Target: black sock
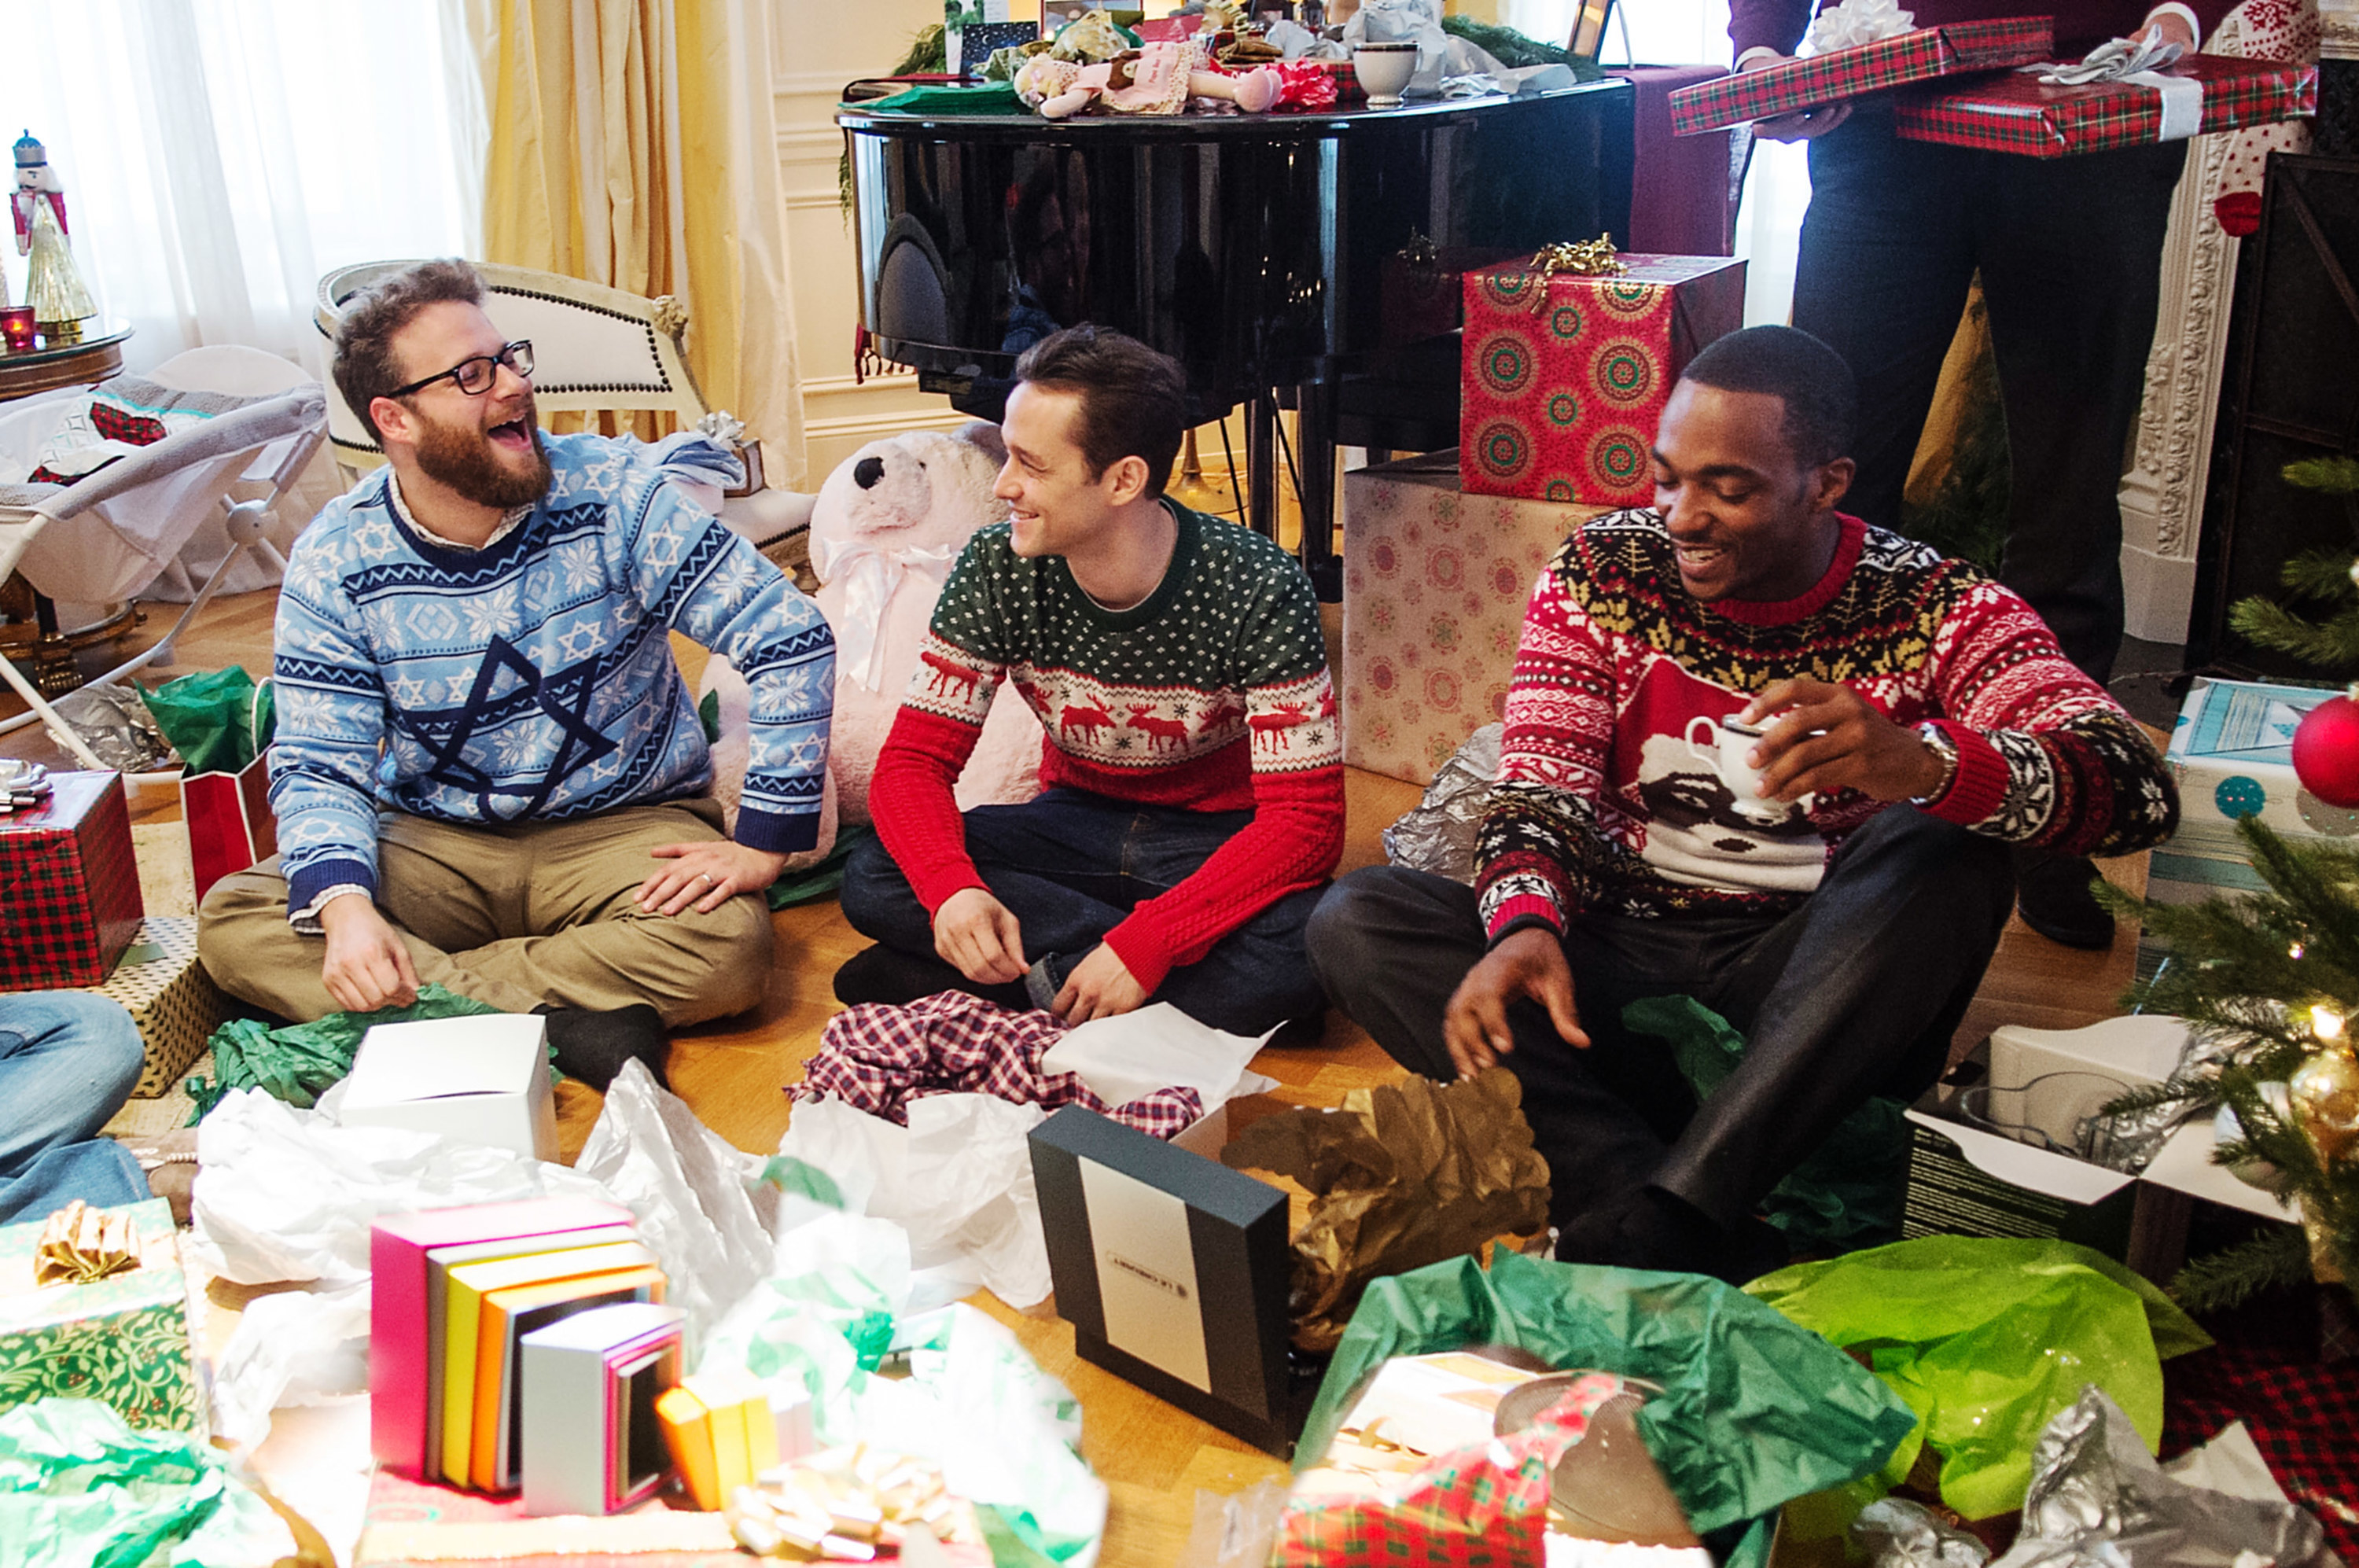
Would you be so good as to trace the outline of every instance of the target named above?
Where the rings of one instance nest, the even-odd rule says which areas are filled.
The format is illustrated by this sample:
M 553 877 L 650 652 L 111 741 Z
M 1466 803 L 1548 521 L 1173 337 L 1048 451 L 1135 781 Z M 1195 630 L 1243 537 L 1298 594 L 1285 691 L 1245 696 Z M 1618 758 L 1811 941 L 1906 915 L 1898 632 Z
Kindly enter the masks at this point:
M 973 995 L 1011 1010 L 1021 1011 L 1031 1007 L 1023 981 L 995 985 L 972 982 L 960 970 L 935 955 L 909 953 L 877 942 L 841 964 L 832 981 L 835 996 L 849 1007 L 865 1004 L 905 1005 L 925 996 L 955 990 Z
M 669 1088 L 665 1069 L 669 1042 L 659 1016 L 654 1007 L 642 1003 L 610 1011 L 546 1007 L 536 1010 L 544 1018 L 558 1067 L 563 1073 L 603 1093 L 625 1063 L 635 1058 L 646 1063 L 658 1085 Z

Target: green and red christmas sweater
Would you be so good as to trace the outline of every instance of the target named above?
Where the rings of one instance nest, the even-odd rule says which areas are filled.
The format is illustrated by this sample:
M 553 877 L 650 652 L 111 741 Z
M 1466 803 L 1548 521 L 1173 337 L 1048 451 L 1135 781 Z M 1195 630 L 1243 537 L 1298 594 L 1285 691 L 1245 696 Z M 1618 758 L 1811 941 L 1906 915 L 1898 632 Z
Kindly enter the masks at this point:
M 1777 680 L 1804 677 L 1850 685 L 1896 724 L 1936 723 L 1958 750 L 1954 776 L 1924 810 L 1982 833 L 2067 855 L 2122 855 L 2159 843 L 2177 823 L 2177 793 L 2156 748 L 2108 693 L 2069 662 L 2031 607 L 1969 564 L 1846 516 L 1830 570 L 1807 593 L 1788 602 L 1697 602 L 1684 589 L 1660 515 L 1634 509 L 1597 519 L 1576 530 L 1539 578 L 1527 607 L 1506 705 L 1501 770 L 1478 841 L 1476 886 L 1492 941 L 1526 923 L 1560 929 L 1576 911 L 1652 917 L 1695 909 L 1784 910 L 1815 889 L 1836 846 L 1887 804 L 1846 789 L 1790 806 L 1739 793 L 1719 772 L 1713 723 Z
M 1179 887 L 1139 905 L 1105 940 L 1147 992 L 1278 898 L 1327 878 L 1339 861 L 1345 821 L 1340 727 L 1315 594 L 1298 563 L 1270 540 L 1235 525 L 1207 518 L 1166 499 L 1179 528 L 1163 582 L 1137 606 L 1109 611 L 1079 588 L 1061 557 L 1018 557 L 1005 522 L 977 531 L 958 559 L 938 602 L 919 664 L 875 767 L 870 807 L 878 833 L 929 912 L 959 890 L 985 885 L 967 852 L 953 790 L 1000 683 L 1008 681 L 1040 719 L 1045 734 L 1040 782 L 1140 804 L 1204 811 L 1253 811 L 1252 820 Z

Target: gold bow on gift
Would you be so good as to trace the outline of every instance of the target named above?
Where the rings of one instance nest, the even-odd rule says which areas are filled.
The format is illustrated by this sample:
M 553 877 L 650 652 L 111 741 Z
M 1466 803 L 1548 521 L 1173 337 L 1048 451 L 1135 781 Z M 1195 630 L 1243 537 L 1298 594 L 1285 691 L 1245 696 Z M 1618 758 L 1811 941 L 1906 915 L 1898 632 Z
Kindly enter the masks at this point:
M 89 1284 L 139 1266 L 138 1236 L 130 1214 L 120 1210 L 110 1212 L 88 1207 L 82 1200 L 74 1200 L 50 1215 L 38 1241 L 35 1257 L 35 1284 L 40 1287 L 62 1283 Z
M 1592 241 L 1562 242 L 1544 246 L 1526 267 L 1526 276 L 1535 283 L 1531 310 L 1536 316 L 1545 310 L 1548 299 L 1547 282 L 1559 272 L 1571 276 L 1604 277 L 1626 275 L 1628 266 L 1619 259 L 1610 235 L 1603 234 Z

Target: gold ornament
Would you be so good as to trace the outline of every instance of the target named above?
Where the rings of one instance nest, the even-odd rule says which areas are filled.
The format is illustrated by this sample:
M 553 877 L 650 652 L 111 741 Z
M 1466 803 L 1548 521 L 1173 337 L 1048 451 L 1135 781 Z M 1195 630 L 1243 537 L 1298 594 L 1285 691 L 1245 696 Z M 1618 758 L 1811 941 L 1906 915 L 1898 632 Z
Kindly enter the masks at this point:
M 1594 277 L 1622 276 L 1627 273 L 1628 266 L 1619 259 L 1610 235 L 1601 234 L 1596 240 L 1549 245 L 1537 253 L 1525 270 L 1527 278 L 1536 273 L 1532 310 L 1535 315 L 1544 312 L 1548 299 L 1547 282 L 1555 275 Z
M 2347 1049 L 2327 1047 L 2312 1054 L 2288 1080 L 2292 1116 L 2315 1149 L 2321 1161 L 2330 1166 L 2344 1159 L 2359 1143 L 2359 1062 Z

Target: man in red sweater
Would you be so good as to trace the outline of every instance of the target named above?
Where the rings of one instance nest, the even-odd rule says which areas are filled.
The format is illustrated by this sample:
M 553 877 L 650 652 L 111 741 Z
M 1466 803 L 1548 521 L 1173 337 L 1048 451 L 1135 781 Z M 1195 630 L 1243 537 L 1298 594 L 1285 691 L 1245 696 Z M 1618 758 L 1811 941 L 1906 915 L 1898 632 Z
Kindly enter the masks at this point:
M 1082 325 L 1048 337 L 1020 356 L 1003 428 L 1008 455 L 995 489 L 1012 516 L 974 534 L 945 583 L 914 680 L 878 761 L 869 802 L 879 838 L 853 854 L 841 897 L 847 920 L 877 942 L 839 970 L 835 991 L 844 1002 L 903 1002 L 953 987 L 1082 1022 L 1163 999 L 1213 1027 L 1256 1036 L 1291 1021 L 1315 1028 L 1325 1002 L 1304 956 L 1303 926 L 1341 853 L 1344 815 L 1340 737 L 1316 599 L 1298 562 L 1261 536 L 1181 507 L 1162 494 L 1185 427 L 1185 386 L 1177 363 L 1120 334 Z M 1027 804 L 957 811 L 953 789 L 1000 682 L 1009 681 L 1043 723 L 1042 794 Z
M 2186 147 L 2176 142 L 2053 159 L 1901 140 L 1887 108 L 1870 100 L 1758 121 L 1756 133 L 1781 140 L 1809 139 L 1812 199 L 1802 234 L 1791 322 L 1828 343 L 1857 375 L 1863 413 L 1850 508 L 1870 525 L 1897 529 L 1907 475 L 1972 279 L 1979 270 L 1999 376 L 2015 478 L 2000 578 L 2043 616 L 2071 662 L 2100 683 L 2109 679 L 2125 627 L 2118 489 L 2125 445 L 2140 408 L 2159 298 L 2159 256 Z M 2192 49 L 2235 0 L 1911 0 L 1915 26 L 2025 14 L 2053 14 L 2058 60 L 2074 60 L 2110 38 L 2146 31 Z M 2088 892 L 2094 872 L 2085 857 L 2019 855 L 2020 908 L 2034 931 L 2071 946 L 2101 949 L 2112 941 L 2112 920 Z M 1732 0 L 1730 31 L 1739 71 L 1784 60 L 1800 41 L 1818 0 Z
M 1440 1079 L 1503 1064 L 1517 1074 L 1538 1149 L 1549 1162 L 1561 1259 L 1752 1277 L 1783 1257 L 1778 1233 L 1754 1216 L 1766 1195 L 1871 1096 L 1909 1101 L 1934 1081 L 2008 915 L 2011 844 L 2117 855 L 2158 842 L 2176 822 L 2176 796 L 2159 756 L 2117 703 L 2065 659 L 2037 615 L 1975 569 L 1838 512 L 1854 469 L 1846 452 L 1857 401 L 1847 368 L 1823 343 L 1791 328 L 1762 327 L 1723 337 L 1693 360 L 1665 408 L 1655 448 L 1657 507 L 1601 517 L 1577 530 L 1533 589 L 1507 702 L 1501 768 L 1478 841 L 1474 887 L 1398 867 L 1373 867 L 1340 880 L 1312 917 L 1310 951 L 1332 998 L 1404 1065 Z M 1746 1037 L 1742 1061 L 1701 1100 L 1645 1019 L 1667 997 L 1693 997 Z

